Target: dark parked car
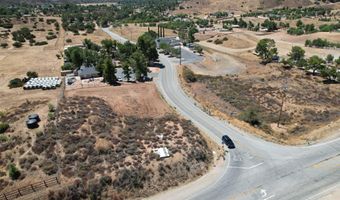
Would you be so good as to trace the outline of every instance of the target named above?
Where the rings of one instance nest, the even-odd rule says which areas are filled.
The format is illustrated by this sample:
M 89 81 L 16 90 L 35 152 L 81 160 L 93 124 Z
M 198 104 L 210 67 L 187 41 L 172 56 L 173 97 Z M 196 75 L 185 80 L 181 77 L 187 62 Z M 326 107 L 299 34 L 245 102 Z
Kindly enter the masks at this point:
M 229 149 L 234 149 L 235 147 L 235 146 L 233 142 L 227 135 L 223 135 L 222 138 L 222 144 L 226 144 L 227 145 Z

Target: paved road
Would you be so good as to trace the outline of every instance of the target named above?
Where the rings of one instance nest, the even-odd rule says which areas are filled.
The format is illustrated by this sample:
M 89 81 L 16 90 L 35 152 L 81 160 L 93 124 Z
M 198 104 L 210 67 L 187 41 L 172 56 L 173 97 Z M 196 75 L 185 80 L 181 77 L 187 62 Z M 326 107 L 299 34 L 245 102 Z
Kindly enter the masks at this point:
M 129 40 L 117 34 L 110 31 L 110 28 L 102 28 L 103 31 L 112 37 L 113 40 L 115 40 L 120 43 L 124 43 L 128 41 L 129 41 Z M 135 43 L 136 42 L 130 41 L 131 43 Z
M 176 199 L 214 200 L 237 199 L 242 199 L 267 200 L 271 199 L 310 200 L 318 199 L 332 189 L 340 188 L 340 138 L 331 142 L 309 146 L 297 147 L 284 146 L 264 141 L 250 134 L 244 132 L 223 121 L 221 121 L 205 113 L 198 107 L 196 102 L 185 94 L 180 86 L 177 75 L 176 68 L 178 59 L 168 57 L 164 55 L 160 55 L 160 61 L 166 66 L 161 71 L 157 83 L 159 89 L 167 102 L 186 118 L 190 120 L 210 137 L 219 144 L 221 136 L 226 133 L 232 138 L 236 145 L 236 149 L 230 151 L 230 161 L 228 165 L 225 165 L 225 170 L 221 170 L 220 178 L 213 184 L 211 184 L 195 193 L 182 192 L 176 195 Z M 182 54 L 185 58 L 185 62 L 192 62 L 195 55 L 190 55 L 189 51 L 183 49 L 184 53 Z M 163 200 L 162 195 L 157 196 Z M 115 40 L 117 35 L 113 34 Z
M 311 146 L 297 147 L 284 146 L 264 141 L 240 130 L 223 121 L 217 119 L 208 115 L 195 105 L 195 101 L 187 96 L 183 91 L 179 84 L 176 69 L 177 60 L 161 55 L 160 60 L 165 66 L 159 76 L 158 85 L 161 92 L 170 105 L 176 108 L 178 112 L 191 121 L 219 144 L 221 136 L 226 133 L 235 141 L 236 149 L 230 151 L 230 163 L 222 174 L 220 179 L 214 184 L 194 194 L 187 194 L 184 192 L 179 199 L 188 199 L 203 200 L 212 199 L 216 200 L 223 199 L 294 199 L 298 200 L 305 199 L 316 199 L 325 194 L 329 189 L 340 188 L 340 167 L 340 139 L 330 142 Z

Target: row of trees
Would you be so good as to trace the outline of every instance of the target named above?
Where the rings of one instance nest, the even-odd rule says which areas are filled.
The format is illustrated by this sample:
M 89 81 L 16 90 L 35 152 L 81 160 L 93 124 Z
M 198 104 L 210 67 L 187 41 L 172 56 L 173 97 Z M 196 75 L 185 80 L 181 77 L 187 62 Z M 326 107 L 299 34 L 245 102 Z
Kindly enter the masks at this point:
M 286 67 L 291 68 L 295 66 L 310 72 L 314 75 L 317 73 L 331 81 L 340 81 L 340 73 L 336 67 L 340 65 L 340 57 L 334 61 L 334 56 L 328 55 L 325 60 L 316 55 L 313 56 L 307 59 L 305 57 L 305 50 L 298 46 L 294 46 L 291 51 L 288 55 L 288 59 L 282 59 L 281 63 Z M 270 63 L 278 55 L 278 51 L 275 45 L 275 41 L 271 39 L 261 39 L 258 44 L 255 51 L 262 60 L 263 63 Z
M 320 25 L 319 28 L 320 29 L 316 28 L 314 24 L 305 24 L 300 20 L 298 20 L 296 24 L 296 27 L 292 27 L 287 30 L 287 33 L 291 35 L 298 35 L 309 34 L 319 32 L 330 32 L 337 31 L 340 27 L 340 23 L 334 24 L 328 24 Z
M 306 40 L 305 42 L 305 46 L 307 47 L 328 48 L 326 47 L 336 48 L 340 48 L 340 43 L 337 43 L 331 42 L 326 39 L 316 38 L 318 39 L 310 40 Z
M 285 7 L 283 8 L 275 9 L 267 11 L 260 11 L 250 12 L 246 14 L 245 14 L 241 16 L 248 17 L 256 17 L 260 16 L 267 17 L 277 20 L 281 20 L 281 18 L 285 18 L 293 20 L 302 18 L 303 17 L 329 16 L 331 13 L 331 9 L 327 8 L 319 7 L 315 7 L 295 8 L 291 8 Z

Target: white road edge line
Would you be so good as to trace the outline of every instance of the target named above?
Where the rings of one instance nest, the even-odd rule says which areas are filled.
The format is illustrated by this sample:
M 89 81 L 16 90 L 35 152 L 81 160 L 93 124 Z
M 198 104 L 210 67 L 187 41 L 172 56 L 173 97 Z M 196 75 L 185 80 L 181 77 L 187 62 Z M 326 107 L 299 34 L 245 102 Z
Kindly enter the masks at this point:
M 332 190 L 337 187 L 340 186 L 340 182 L 339 184 L 337 184 L 329 188 L 324 190 L 324 191 L 318 193 L 306 199 L 307 200 L 311 200 L 315 199 L 315 198 L 320 196 L 321 195 L 330 191 L 331 190 Z
M 268 200 L 276 196 L 274 195 L 272 195 L 268 197 L 263 200 Z
M 247 170 L 252 169 L 261 165 L 265 163 L 263 162 L 261 163 L 259 163 L 255 165 L 249 167 L 245 167 L 231 166 L 227 166 L 230 168 L 244 169 Z

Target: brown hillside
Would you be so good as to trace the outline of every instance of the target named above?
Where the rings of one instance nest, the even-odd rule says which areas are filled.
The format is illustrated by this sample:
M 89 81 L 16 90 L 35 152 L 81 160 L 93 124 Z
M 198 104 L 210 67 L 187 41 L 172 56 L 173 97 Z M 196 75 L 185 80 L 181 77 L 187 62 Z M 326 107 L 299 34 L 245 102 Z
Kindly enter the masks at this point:
M 182 3 L 181 5 L 184 9 L 174 11 L 177 13 L 188 13 L 186 14 L 195 13 L 199 13 L 203 14 L 216 12 L 219 11 L 230 11 L 235 12 L 240 11 L 244 12 L 252 10 L 262 9 L 266 9 L 285 6 L 292 7 L 305 6 L 313 4 L 310 0 L 189 0 Z

